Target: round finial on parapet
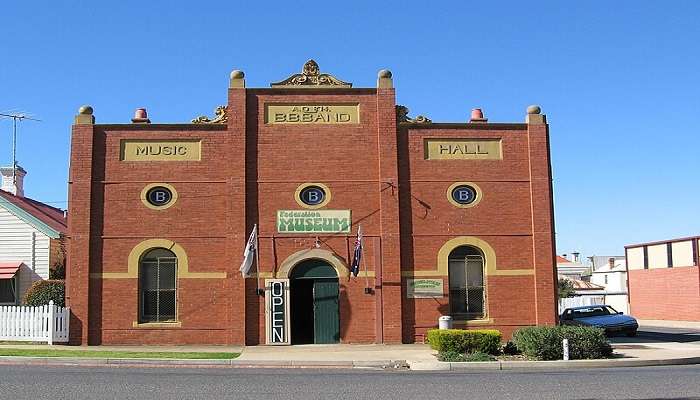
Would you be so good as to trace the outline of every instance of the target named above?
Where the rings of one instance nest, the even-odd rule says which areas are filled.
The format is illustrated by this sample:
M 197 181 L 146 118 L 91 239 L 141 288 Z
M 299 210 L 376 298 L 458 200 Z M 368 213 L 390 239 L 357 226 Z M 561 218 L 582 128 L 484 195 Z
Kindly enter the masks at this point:
M 245 88 L 245 81 L 244 76 L 245 78 L 244 72 L 240 70 L 233 70 L 230 74 L 229 88 Z
M 244 77 L 245 76 L 243 71 L 239 70 L 233 70 L 230 75 L 230 78 L 233 79 L 243 79 Z
M 541 112 L 541 107 L 537 105 L 530 105 L 527 109 L 527 113 L 530 114 L 540 114 Z
M 74 124 L 77 125 L 94 124 L 95 118 L 93 115 L 93 108 L 88 105 L 84 105 L 79 108 L 78 113 L 74 118 Z
M 378 88 L 393 88 L 392 72 L 387 69 L 383 69 L 378 72 L 377 87 Z

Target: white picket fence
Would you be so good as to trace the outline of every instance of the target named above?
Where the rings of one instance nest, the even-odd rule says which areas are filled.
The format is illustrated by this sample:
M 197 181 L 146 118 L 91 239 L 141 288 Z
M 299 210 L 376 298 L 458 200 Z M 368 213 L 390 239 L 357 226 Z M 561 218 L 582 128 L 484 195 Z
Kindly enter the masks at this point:
M 595 305 L 604 304 L 604 296 L 600 295 L 587 295 L 582 296 L 578 296 L 566 298 L 559 298 L 559 312 L 560 314 L 567 308 L 582 306 Z
M 56 342 L 68 342 L 69 334 L 69 328 L 70 308 L 55 306 L 52 300 L 48 305 L 35 307 L 25 306 L 0 306 L 0 341 L 25 341 L 46 342 L 50 345 Z

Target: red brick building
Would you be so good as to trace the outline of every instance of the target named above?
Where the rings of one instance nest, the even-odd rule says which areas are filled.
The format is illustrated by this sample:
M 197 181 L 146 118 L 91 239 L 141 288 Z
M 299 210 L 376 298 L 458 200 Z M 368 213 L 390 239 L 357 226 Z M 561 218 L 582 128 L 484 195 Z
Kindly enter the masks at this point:
M 640 319 L 683 321 L 700 321 L 700 255 L 698 249 L 700 245 L 700 236 L 637 244 L 625 246 L 627 264 L 630 307 L 630 314 Z
M 242 71 L 231 72 L 227 106 L 218 107 L 215 118 L 199 117 L 190 124 L 151 123 L 140 109 L 131 124 L 96 124 L 91 107 L 82 107 L 73 124 L 70 171 L 68 301 L 75 318 L 71 321 L 72 342 L 86 344 L 139 343 L 157 344 L 394 343 L 419 341 L 426 330 L 436 326 L 439 316 L 452 315 L 455 327 L 500 329 L 507 338 L 519 326 L 556 323 L 552 197 L 548 126 L 538 106 L 529 107 L 525 123 L 489 123 L 477 108 L 468 122 L 439 124 L 421 116 L 410 118 L 406 108 L 397 105 L 390 71 L 380 71 L 376 88 L 357 88 L 319 70 L 316 62 L 308 61 L 302 72 L 267 88 L 246 88 Z M 258 262 L 247 279 L 238 271 L 253 226 L 258 228 Z M 362 229 L 360 271 L 352 271 L 358 227 Z

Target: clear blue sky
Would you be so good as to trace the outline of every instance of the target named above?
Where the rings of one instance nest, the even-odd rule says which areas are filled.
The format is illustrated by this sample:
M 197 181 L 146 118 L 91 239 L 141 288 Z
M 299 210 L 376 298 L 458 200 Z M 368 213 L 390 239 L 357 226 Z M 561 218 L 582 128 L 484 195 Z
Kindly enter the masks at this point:
M 26 1 L 5 3 L 0 20 L 0 111 L 17 110 L 30 112 L 44 122 L 23 122 L 20 127 L 18 160 L 29 173 L 25 183 L 27 195 L 66 208 L 70 126 L 80 104 L 92 104 L 98 122 L 128 123 L 136 107 L 146 107 L 153 122 L 185 122 L 225 102 L 229 71 L 244 69 L 249 87 L 264 87 L 297 71 L 308 58 L 317 59 L 322 69 L 361 87 L 374 87 L 379 68 L 392 69 L 399 103 L 436 121 L 467 121 L 471 108 L 482 107 L 490 121 L 523 122 L 527 105 L 540 104 L 550 123 L 554 177 L 557 239 L 559 254 L 579 250 L 584 254 L 620 254 L 625 244 L 700 234 L 700 183 L 700 1 L 482 1 L 426 2 L 388 2 L 205 2 L 151 1 L 89 2 Z M 11 121 L 0 120 L 0 164 L 10 164 Z

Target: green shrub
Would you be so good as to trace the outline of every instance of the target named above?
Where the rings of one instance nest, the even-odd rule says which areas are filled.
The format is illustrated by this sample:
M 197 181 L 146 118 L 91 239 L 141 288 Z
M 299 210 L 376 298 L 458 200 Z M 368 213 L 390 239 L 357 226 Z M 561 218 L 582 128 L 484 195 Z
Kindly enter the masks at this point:
M 501 350 L 502 353 L 506 355 L 516 355 L 520 354 L 520 352 L 517 347 L 513 341 L 507 341 L 503 346 Z
M 465 357 L 465 355 L 461 353 L 452 351 L 446 351 L 444 352 L 439 352 L 437 356 L 437 357 L 439 361 L 448 362 L 463 362 Z
M 54 265 L 54 267 L 49 270 L 49 279 L 54 280 L 64 280 L 65 278 L 65 267 L 64 263 L 58 263 Z
M 498 354 L 500 348 L 501 334 L 498 330 L 471 330 L 449 329 L 444 330 L 432 329 L 427 332 L 427 338 L 431 347 L 441 353 L 446 352 L 452 352 L 466 354 L 477 352 L 482 352 L 488 354 Z
M 29 306 L 39 306 L 48 305 L 50 300 L 54 300 L 54 304 L 62 307 L 65 306 L 65 284 L 63 280 L 43 280 L 34 282 L 32 286 L 27 290 L 24 303 Z
M 493 361 L 497 359 L 491 355 L 481 352 L 476 352 L 468 354 L 465 354 L 452 351 L 447 351 L 438 353 L 438 360 L 445 362 L 472 362 Z
M 574 285 L 572 281 L 568 279 L 564 278 L 558 278 L 558 298 L 563 298 L 574 297 L 576 294 Z
M 591 359 L 606 358 L 612 356 L 612 349 L 602 329 L 593 327 L 571 326 L 541 326 L 521 328 L 514 333 L 513 340 L 516 346 L 524 355 L 542 360 L 559 360 L 563 358 L 562 340 L 566 338 L 569 342 L 569 359 Z
M 492 355 L 481 352 L 473 352 L 475 353 L 467 354 L 465 357 L 465 361 L 470 362 L 494 361 L 497 359 Z

